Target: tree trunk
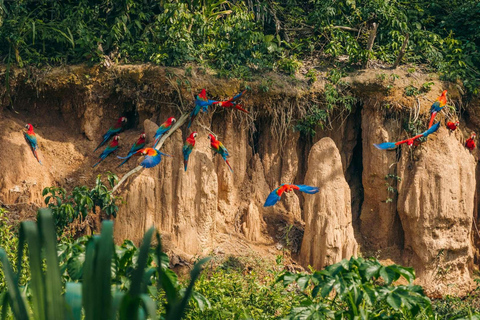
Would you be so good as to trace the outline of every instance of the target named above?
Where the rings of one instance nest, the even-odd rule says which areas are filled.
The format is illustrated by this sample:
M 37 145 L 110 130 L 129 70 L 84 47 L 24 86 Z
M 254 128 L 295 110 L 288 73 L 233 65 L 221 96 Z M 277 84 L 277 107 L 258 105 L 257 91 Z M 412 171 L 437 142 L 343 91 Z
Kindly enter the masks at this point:
M 396 69 L 401 61 L 405 53 L 407 45 L 409 38 L 409 34 L 406 34 L 406 36 L 401 48 L 401 49 L 397 58 L 393 66 L 393 69 Z

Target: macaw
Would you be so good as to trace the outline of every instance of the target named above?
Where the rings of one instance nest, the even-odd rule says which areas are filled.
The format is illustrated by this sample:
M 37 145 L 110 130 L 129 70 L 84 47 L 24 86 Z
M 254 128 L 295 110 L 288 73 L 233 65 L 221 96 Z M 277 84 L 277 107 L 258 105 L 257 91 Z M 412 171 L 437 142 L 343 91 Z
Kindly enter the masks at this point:
M 293 190 L 297 190 L 310 194 L 314 194 L 318 192 L 320 188 L 304 185 L 286 184 L 282 184 L 282 185 L 278 187 L 270 193 L 265 202 L 264 207 L 272 206 L 276 204 L 281 198 L 282 194 L 285 192 L 289 192 Z
M 218 104 L 219 105 L 222 107 L 228 108 L 232 108 L 232 107 L 242 111 L 246 113 L 250 113 L 249 112 L 241 107 L 241 105 L 237 105 L 236 99 L 237 100 L 248 90 L 244 90 L 236 95 L 232 98 L 228 100 L 224 101 L 213 102 L 212 105 Z
M 100 156 L 100 160 L 91 167 L 93 168 L 95 167 L 108 156 L 118 149 L 118 140 L 121 138 L 117 135 L 115 135 L 110 143 L 105 149 Z
M 206 95 L 206 90 L 204 89 L 203 88 L 200 94 L 196 96 L 194 109 L 192 111 L 190 115 L 190 119 L 189 123 L 187 127 L 188 128 L 190 127 L 193 121 L 201 110 L 204 112 L 208 112 L 208 106 L 212 105 L 214 103 L 218 103 L 218 101 L 213 100 L 209 100 Z
M 154 148 L 156 147 L 159 141 L 163 134 L 170 130 L 173 125 L 176 121 L 177 120 L 173 117 L 169 117 L 165 122 L 160 125 L 156 132 L 154 136 L 155 141 L 154 144 Z
M 448 121 L 446 125 L 447 128 L 452 131 L 455 131 L 459 125 L 459 121 L 455 121 L 455 122 Z
M 476 147 L 475 140 L 476 135 L 475 132 L 472 132 L 470 138 L 466 140 L 465 146 L 471 151 L 473 151 L 475 148 Z
M 444 90 L 441 96 L 437 98 L 437 99 L 433 104 L 430 109 L 431 115 L 430 121 L 428 127 L 429 128 L 432 126 L 434 119 L 436 115 L 439 111 L 443 109 L 443 108 L 446 104 L 447 98 L 446 99 L 447 90 Z
M 32 151 L 34 156 L 41 165 L 43 165 L 39 159 L 38 156 L 37 149 L 38 147 L 36 135 L 34 132 L 33 126 L 30 124 L 26 124 L 25 127 L 28 131 L 25 133 L 24 131 L 24 136 Z
M 106 132 L 103 137 L 103 140 L 97 147 L 94 151 L 94 152 L 99 148 L 105 144 L 110 138 L 111 137 L 118 134 L 119 133 L 123 130 L 125 125 L 127 122 L 127 118 L 125 117 L 120 117 L 117 121 L 117 123 Z
M 126 157 L 123 157 L 117 156 L 117 158 L 124 159 L 125 159 L 118 167 L 122 166 L 125 162 L 126 163 L 135 152 L 143 148 L 144 148 L 146 141 L 146 134 L 144 133 L 142 133 L 139 138 L 132 146 L 129 152 Z
M 187 171 L 187 167 L 189 156 L 193 149 L 195 145 L 195 137 L 197 136 L 197 132 L 192 132 L 187 138 L 183 147 L 184 165 L 184 170 Z
M 233 170 L 228 161 L 227 158 L 228 157 L 230 156 L 227 149 L 225 147 L 219 140 L 217 140 L 213 134 L 209 134 L 208 138 L 210 141 L 211 147 L 216 153 L 220 154 L 225 161 L 229 168 L 232 173 L 233 171 Z
M 139 164 L 145 168 L 150 168 L 154 167 L 160 163 L 161 161 L 161 155 L 171 157 L 170 155 L 166 154 L 163 153 L 153 148 L 144 148 L 135 152 L 134 155 L 141 155 L 145 156 L 144 160 Z
M 405 143 L 411 147 L 414 143 L 418 139 L 422 137 L 426 137 L 431 134 L 437 131 L 440 125 L 440 122 L 437 122 L 436 124 L 431 127 L 426 131 L 411 138 L 401 141 L 393 143 L 394 142 L 386 142 L 378 144 L 374 144 L 375 147 L 381 150 L 393 149 L 394 148 L 398 145 L 403 144 Z

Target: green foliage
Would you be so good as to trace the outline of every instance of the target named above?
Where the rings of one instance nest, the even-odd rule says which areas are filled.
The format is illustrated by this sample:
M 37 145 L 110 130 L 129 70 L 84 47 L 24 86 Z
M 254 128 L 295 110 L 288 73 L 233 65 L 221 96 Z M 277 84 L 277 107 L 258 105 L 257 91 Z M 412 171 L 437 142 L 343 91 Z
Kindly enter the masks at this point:
M 114 196 L 112 192 L 101 180 L 101 175 L 98 175 L 94 187 L 90 190 L 85 186 L 81 186 L 75 187 L 70 195 L 67 195 L 65 189 L 58 187 L 48 187 L 43 190 L 42 194 L 45 198 L 45 204 L 52 210 L 56 225 L 57 232 L 61 234 L 65 228 L 78 218 L 85 219 L 90 212 L 96 213 L 97 207 L 108 216 L 116 217 L 119 208 L 116 202 L 121 201 L 121 197 Z M 107 178 L 110 188 L 112 188 L 118 180 L 117 176 L 109 172 Z
M 301 306 L 292 309 L 289 319 L 325 319 L 329 318 L 342 319 L 357 319 L 364 318 L 387 319 L 425 319 L 433 316 L 430 300 L 424 295 L 421 287 L 411 284 L 415 278 L 413 269 L 395 265 L 383 266 L 375 259 L 366 260 L 362 258 L 352 258 L 348 260 L 343 260 L 336 264 L 328 266 L 323 270 L 308 274 L 285 272 L 277 279 L 287 287 L 295 282 L 299 289 L 305 294 Z M 407 281 L 408 285 L 396 285 L 392 284 L 402 277 Z
M 393 202 L 393 198 L 398 194 L 398 191 L 396 187 L 397 183 L 401 181 L 402 179 L 398 176 L 395 174 L 387 174 L 385 177 L 386 182 L 385 184 L 387 191 L 389 195 L 385 202 L 388 203 Z
M 155 229 L 151 228 L 146 232 L 139 251 L 128 241 L 120 248 L 114 251 L 113 236 L 113 221 L 103 221 L 101 235 L 82 239 L 72 245 L 70 253 L 60 247 L 60 256 L 57 252 L 54 219 L 50 209 L 41 209 L 38 214 L 37 223 L 30 221 L 22 222 L 20 229 L 17 262 L 17 272 L 14 272 L 4 249 L 0 249 L 0 257 L 8 289 L 5 296 L 15 319 L 82 319 L 82 313 L 86 319 L 136 319 L 157 318 L 157 306 L 149 294 L 148 288 L 154 281 L 168 299 L 161 319 L 182 319 L 191 295 L 194 283 L 201 271 L 201 267 L 209 258 L 201 260 L 194 267 L 191 274 L 191 281 L 182 295 L 171 272 L 166 269 L 168 260 L 161 250 L 161 239 L 157 233 L 157 244 L 153 257 L 150 245 Z M 31 279 L 26 287 L 27 300 L 21 292 L 18 280 L 21 272 L 23 249 L 27 243 Z M 115 283 L 116 276 L 113 271 L 129 285 L 119 286 Z M 69 268 L 66 285 L 62 283 L 62 273 Z M 7 314 L 7 304 L 2 303 L 2 313 Z M 74 260 L 83 254 L 83 258 Z M 59 265 L 59 256 L 63 263 Z M 155 258 L 156 267 L 152 265 Z
M 451 296 L 447 296 L 442 299 L 434 300 L 432 302 L 432 306 L 435 314 L 437 315 L 438 319 L 477 319 L 478 315 L 480 312 L 480 292 L 478 288 L 467 296 L 463 298 Z M 477 314 L 477 317 L 474 316 L 470 318 L 473 314 Z
M 416 96 L 420 94 L 420 90 L 414 86 L 412 85 L 408 85 L 410 86 L 405 87 L 404 91 L 406 96 Z

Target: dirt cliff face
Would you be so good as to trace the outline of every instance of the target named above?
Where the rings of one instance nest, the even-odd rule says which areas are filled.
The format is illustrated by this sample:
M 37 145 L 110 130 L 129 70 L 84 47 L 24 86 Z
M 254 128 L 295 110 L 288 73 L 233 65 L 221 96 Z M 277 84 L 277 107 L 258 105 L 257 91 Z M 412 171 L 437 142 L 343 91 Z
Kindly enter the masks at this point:
M 167 139 L 161 151 L 174 157 L 164 157 L 158 166 L 132 175 L 118 190 L 124 201 L 116 219 L 115 236 L 118 243 L 127 238 L 138 242 L 152 224 L 159 229 L 169 250 L 188 257 L 213 253 L 241 254 L 254 252 L 273 257 L 288 245 L 295 262 L 319 268 L 360 252 L 415 267 L 422 283 L 431 291 L 447 293 L 450 283 L 456 283 L 454 293 L 465 291 L 471 280 L 473 261 L 472 223 L 475 209 L 477 161 L 463 146 L 464 137 L 476 126 L 476 121 L 462 120 L 460 131 L 449 133 L 443 127 L 425 143 L 413 149 L 403 146 L 396 151 L 384 151 L 374 148 L 373 143 L 402 140 L 407 137 L 404 127 L 405 123 L 426 123 L 430 104 L 447 85 L 435 80 L 431 91 L 416 98 L 404 96 L 404 87 L 413 84 L 419 87 L 429 76 L 420 74 L 412 76 L 401 70 L 394 89 L 389 91 L 378 81 L 374 70 L 349 77 L 358 102 L 350 114 L 333 114 L 329 125 L 311 138 L 292 130 L 295 120 L 304 114 L 306 105 L 313 103 L 322 93 L 321 81 L 312 87 L 273 75 L 278 83 L 265 93 L 260 80 L 247 83 L 252 89 L 242 103 L 252 114 L 217 108 L 199 116 L 190 129 L 183 126 Z M 142 130 L 147 133 L 147 144 L 151 144 L 156 127 L 171 115 L 177 117 L 190 110 L 194 93 L 205 87 L 212 98 L 223 99 L 239 91 L 241 83 L 197 74 L 187 78 L 182 70 L 145 66 L 122 66 L 104 69 L 80 66 L 31 74 L 15 71 L 11 77 L 10 94 L 0 85 L 0 100 L 5 108 L 0 109 L 0 169 L 0 204 L 9 208 L 20 219 L 34 215 L 35 207 L 43 205 L 43 187 L 58 185 L 68 189 L 77 185 L 92 184 L 97 175 L 110 170 L 121 177 L 135 167 L 141 159 L 133 159 L 118 169 L 119 159 L 110 156 L 96 168 L 90 168 L 100 153 L 92 153 L 104 131 L 122 114 L 129 119 L 127 130 L 122 133 L 118 155 L 125 155 Z M 312 184 L 321 188 L 318 194 L 287 193 L 274 207 L 262 207 L 268 194 L 282 183 Z M 35 161 L 23 139 L 22 130 L 25 123 L 33 123 L 38 137 L 42 167 Z M 231 153 L 232 174 L 222 158 L 211 151 L 207 137 L 212 130 Z M 183 166 L 182 146 L 186 137 L 194 130 L 199 133 L 185 173 Z M 458 101 L 458 94 L 448 86 L 454 101 Z M 437 118 L 442 121 L 447 112 L 442 112 Z

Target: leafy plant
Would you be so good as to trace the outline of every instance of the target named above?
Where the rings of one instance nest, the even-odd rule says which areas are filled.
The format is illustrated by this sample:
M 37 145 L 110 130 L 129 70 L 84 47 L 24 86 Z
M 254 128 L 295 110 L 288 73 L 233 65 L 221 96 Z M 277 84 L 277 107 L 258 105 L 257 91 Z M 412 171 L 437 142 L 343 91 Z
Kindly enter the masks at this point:
M 410 86 L 405 87 L 404 91 L 406 96 L 418 96 L 416 95 L 420 94 L 420 90 L 414 86 L 412 85 L 408 85 Z

